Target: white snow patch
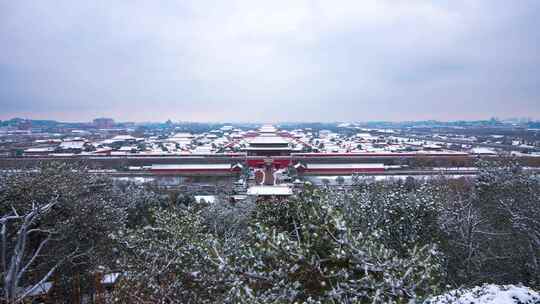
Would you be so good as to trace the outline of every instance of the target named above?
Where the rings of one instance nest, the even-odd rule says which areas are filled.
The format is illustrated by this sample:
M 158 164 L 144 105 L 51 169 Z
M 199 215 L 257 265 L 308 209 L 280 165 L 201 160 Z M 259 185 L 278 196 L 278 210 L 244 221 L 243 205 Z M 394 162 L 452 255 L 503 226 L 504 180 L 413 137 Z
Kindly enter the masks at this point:
M 215 203 L 217 199 L 216 196 L 212 195 L 196 195 L 194 196 L 195 200 L 199 203 L 203 203 L 201 202 L 203 201 L 207 203 L 211 204 Z
M 540 303 L 540 294 L 537 292 L 525 286 L 507 285 L 501 285 L 487 284 L 482 286 L 478 286 L 471 289 L 459 289 L 453 290 L 445 294 L 431 298 L 425 301 L 424 304 L 506 304 L 536 304 Z
M 101 282 L 103 284 L 115 284 L 119 277 L 120 277 L 121 273 L 111 273 L 109 274 L 105 274 L 102 279 Z

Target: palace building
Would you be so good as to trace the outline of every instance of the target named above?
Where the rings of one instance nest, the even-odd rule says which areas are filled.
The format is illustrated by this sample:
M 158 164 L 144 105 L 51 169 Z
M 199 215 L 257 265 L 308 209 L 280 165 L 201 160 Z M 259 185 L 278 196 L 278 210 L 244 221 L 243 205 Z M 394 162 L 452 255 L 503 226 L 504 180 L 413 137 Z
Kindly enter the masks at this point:
M 289 156 L 293 149 L 291 144 L 288 139 L 277 135 L 278 130 L 274 127 L 270 125 L 263 125 L 258 131 L 258 136 L 252 138 L 249 142 L 249 146 L 243 149 L 247 154 L 247 156 L 260 156 L 264 157 L 281 156 Z
M 285 139 L 281 137 L 272 135 L 268 136 L 261 135 L 253 138 L 249 143 L 249 146 L 244 149 L 248 156 L 289 156 L 292 150 L 290 143 Z

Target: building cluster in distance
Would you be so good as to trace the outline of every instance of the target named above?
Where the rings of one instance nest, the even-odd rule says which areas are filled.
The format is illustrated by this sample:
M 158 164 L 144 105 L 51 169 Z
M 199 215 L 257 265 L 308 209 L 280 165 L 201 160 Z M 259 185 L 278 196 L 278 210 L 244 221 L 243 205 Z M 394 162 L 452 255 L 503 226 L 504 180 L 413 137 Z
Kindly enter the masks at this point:
M 86 161 L 96 172 L 123 178 L 159 180 L 166 184 L 182 184 L 195 178 L 208 185 L 208 178 L 228 178 L 230 187 L 247 194 L 260 195 L 290 195 L 295 184 L 305 182 L 346 184 L 356 177 L 389 177 L 426 176 L 438 174 L 462 176 L 474 173 L 473 163 L 477 157 L 494 157 L 502 154 L 522 158 L 531 169 L 540 166 L 540 130 L 520 125 L 488 122 L 483 125 L 436 125 L 428 123 L 404 124 L 373 123 L 369 124 L 337 123 L 333 124 L 291 123 L 278 125 L 177 123 L 151 124 L 116 123 L 110 118 L 98 118 L 90 123 L 71 124 L 48 121 L 13 120 L 0 123 L 0 169 L 20 168 L 43 161 Z

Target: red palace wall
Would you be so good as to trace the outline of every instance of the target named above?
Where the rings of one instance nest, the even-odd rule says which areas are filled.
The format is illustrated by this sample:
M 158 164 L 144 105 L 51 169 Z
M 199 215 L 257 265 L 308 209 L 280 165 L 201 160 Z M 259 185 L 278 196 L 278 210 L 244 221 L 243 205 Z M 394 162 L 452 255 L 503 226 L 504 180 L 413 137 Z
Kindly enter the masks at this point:
M 164 174 L 162 175 L 171 174 L 224 174 L 231 174 L 236 173 L 235 171 L 228 169 L 189 169 L 184 170 L 180 169 L 167 169 L 159 170 L 161 169 L 157 169 L 153 170 L 150 170 L 151 173 L 158 174 Z
M 288 167 L 291 163 L 291 159 L 287 158 L 288 159 L 272 159 L 272 165 L 275 167 L 284 168 Z M 254 159 L 247 159 L 247 163 L 249 167 L 257 168 L 258 167 L 263 167 L 265 164 L 265 159 L 263 158 L 258 158 Z
M 351 169 L 339 169 L 329 168 L 327 169 L 305 169 L 301 171 L 302 173 L 307 174 L 323 174 L 327 175 L 331 174 L 340 175 L 347 175 L 355 173 L 370 173 L 385 172 L 384 168 L 373 168 Z

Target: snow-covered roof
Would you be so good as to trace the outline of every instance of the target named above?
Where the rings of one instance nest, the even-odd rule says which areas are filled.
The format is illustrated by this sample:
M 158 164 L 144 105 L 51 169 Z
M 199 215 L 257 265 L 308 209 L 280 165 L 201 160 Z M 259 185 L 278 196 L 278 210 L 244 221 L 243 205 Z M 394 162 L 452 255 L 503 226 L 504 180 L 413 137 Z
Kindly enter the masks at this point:
M 29 148 L 23 151 L 26 153 L 33 153 L 46 152 L 50 152 L 54 151 L 54 148 L 52 147 L 41 147 L 37 148 Z
M 200 203 L 204 200 L 207 204 L 208 203 L 212 204 L 216 202 L 216 196 L 214 195 L 197 195 L 193 197 L 195 198 L 195 200 Z
M 248 195 L 261 196 L 285 196 L 292 195 L 292 189 L 287 186 L 253 186 L 249 188 L 248 187 L 247 193 Z
M 129 152 L 119 151 L 111 151 L 110 154 L 112 156 L 126 156 L 132 153 Z
M 427 144 L 422 146 L 425 148 L 430 149 L 439 149 L 443 148 L 439 145 L 435 144 Z
M 85 143 L 86 142 L 77 140 L 78 141 L 67 141 L 63 142 L 58 146 L 62 149 L 80 149 L 84 148 Z
M 222 170 L 231 169 L 231 165 L 227 163 L 223 163 L 225 164 L 154 164 L 151 166 L 151 170 Z
M 131 140 L 135 140 L 136 138 L 130 135 L 118 135 L 116 136 L 115 136 L 110 140 L 115 141 L 122 141 Z
M 272 133 L 277 131 L 277 130 L 274 126 L 270 125 L 263 125 L 259 130 L 259 132 L 264 133 Z
M 179 139 L 186 139 L 195 137 L 190 133 L 182 132 L 181 133 L 177 133 L 173 136 L 170 138 Z
M 73 153 L 50 153 L 49 156 L 58 157 L 70 157 L 76 155 Z
M 119 148 L 118 151 L 125 151 L 123 152 L 135 150 L 138 148 L 134 146 L 123 146 Z
M 288 147 L 276 147 L 272 146 L 270 147 L 247 147 L 243 149 L 246 150 L 257 151 L 274 150 L 278 150 L 287 151 L 291 150 L 291 148 L 287 146 Z
M 95 153 L 101 153 L 108 152 L 112 151 L 112 148 L 108 147 L 104 147 L 96 149 L 97 150 L 93 152 Z
M 380 163 L 356 163 L 358 164 L 352 163 L 309 163 L 306 165 L 308 169 L 384 169 L 384 164 Z
M 212 153 L 213 148 L 211 147 L 213 146 L 208 146 L 204 145 L 206 146 L 197 146 L 194 150 L 193 148 L 193 153 L 206 154 Z
M 372 134 L 366 133 L 357 133 L 356 136 L 358 138 L 369 139 L 373 139 L 377 137 L 370 135 Z
M 492 155 L 494 155 L 497 153 L 493 150 L 488 148 L 481 147 L 478 147 L 471 149 L 471 153 L 474 154 Z
M 289 144 L 289 141 L 288 141 L 283 138 L 279 136 L 260 136 L 253 138 L 250 142 L 250 144 L 280 144 L 282 145 Z

